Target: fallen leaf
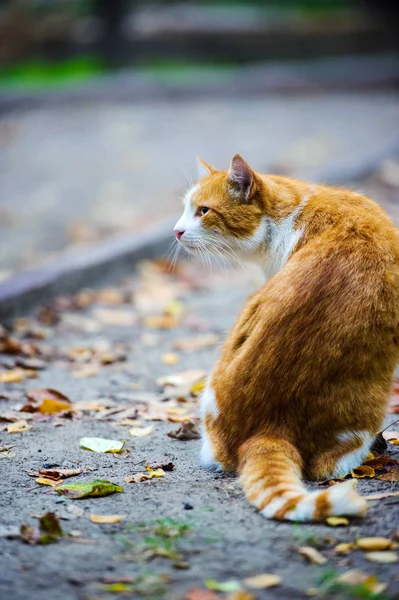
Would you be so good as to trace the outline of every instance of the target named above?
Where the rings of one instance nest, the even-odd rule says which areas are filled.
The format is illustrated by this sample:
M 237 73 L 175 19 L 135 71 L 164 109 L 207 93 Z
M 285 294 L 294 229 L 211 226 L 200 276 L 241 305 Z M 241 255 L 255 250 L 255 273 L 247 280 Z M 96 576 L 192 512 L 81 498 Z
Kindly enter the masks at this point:
M 154 428 L 151 424 L 150 426 L 144 427 L 134 427 L 130 429 L 129 430 L 129 434 L 135 437 L 143 437 L 149 435 L 153 430 Z
M 239 590 L 228 595 L 228 596 L 226 600 L 255 600 L 254 596 L 248 592 L 243 590 Z
M 105 453 L 109 452 L 113 453 L 117 453 L 121 452 L 125 444 L 125 440 L 121 442 L 115 440 L 100 438 L 86 438 L 81 438 L 79 444 L 82 449 L 88 450 L 99 453 Z
M 79 379 L 82 378 L 93 377 L 97 375 L 98 373 L 98 367 L 94 365 L 89 364 L 85 364 L 87 365 L 84 365 L 79 369 L 72 371 L 72 376 Z
M 96 480 L 85 482 L 78 482 L 59 485 L 55 489 L 57 493 L 71 499 L 79 499 L 89 497 L 95 497 L 106 496 L 115 493 L 119 493 L 123 492 L 123 488 L 120 486 L 109 481 L 97 479 Z
M 39 529 L 28 525 L 21 525 L 20 532 L 21 538 L 26 542 L 32 545 L 39 544 L 47 544 L 52 543 L 58 539 L 58 538 L 63 536 L 63 532 L 57 517 L 54 513 L 49 512 L 39 518 Z
M 353 543 L 339 543 L 335 548 L 336 555 L 337 554 L 348 554 L 355 548 L 355 544 Z
M 177 318 L 172 315 L 166 315 L 154 316 L 149 316 L 144 319 L 145 326 L 151 329 L 171 329 L 176 327 L 179 322 Z
M 316 548 L 309 546 L 298 547 L 298 553 L 306 558 L 308 562 L 310 562 L 314 564 L 323 565 L 327 563 L 327 560 Z
M 152 469 L 148 463 L 146 465 L 146 473 L 141 472 L 133 475 L 125 477 L 124 480 L 127 483 L 138 483 L 142 481 L 152 480 L 150 479 L 164 477 L 165 473 L 162 468 Z
M 335 581 L 340 584 L 342 584 L 356 588 L 361 585 L 365 591 L 371 593 L 375 597 L 380 594 L 386 589 L 387 585 L 378 582 L 377 578 L 374 576 L 356 569 L 353 569 L 342 574 L 338 576 Z
M 75 476 L 85 472 L 86 469 L 81 468 L 71 469 L 65 469 L 59 468 L 61 469 L 47 468 L 41 468 L 38 473 L 39 475 L 50 479 L 57 480 L 63 479 Z
M 376 501 L 390 497 L 399 497 L 399 491 L 397 492 L 391 492 L 376 494 L 371 495 L 367 496 L 364 496 L 364 499 L 368 501 Z
M 167 433 L 169 437 L 183 441 L 199 439 L 201 436 L 196 426 L 191 420 L 187 422 L 183 423 L 181 427 L 174 431 L 171 431 Z
M 357 547 L 364 551 L 381 551 L 385 550 L 390 549 L 392 545 L 392 541 L 388 538 L 376 537 L 370 537 L 366 538 L 361 538 L 356 540 Z
M 202 393 L 205 388 L 206 384 L 206 379 L 204 378 L 195 383 L 191 386 L 190 391 L 191 396 L 195 397 L 199 397 Z
M 365 554 L 366 559 L 372 562 L 381 563 L 394 563 L 398 562 L 398 557 L 397 553 L 390 551 L 376 551 L 374 552 L 369 552 Z
M 170 422 L 177 423 L 185 423 L 192 422 L 192 419 L 196 418 L 194 414 L 187 414 L 185 415 L 168 415 L 168 419 Z
M 248 587 L 256 589 L 264 589 L 277 586 L 281 584 L 282 579 L 278 575 L 270 574 L 261 574 L 256 576 L 250 577 L 243 580 L 243 584 Z
M 241 583 L 237 580 L 230 580 L 223 582 L 218 582 L 213 579 L 208 579 L 203 582 L 208 589 L 225 593 L 233 592 L 238 591 L 242 589 Z
M 177 364 L 180 360 L 180 358 L 178 354 L 169 352 L 171 353 L 166 353 L 162 354 L 161 359 L 162 362 L 167 365 L 172 365 Z
M 28 403 L 23 406 L 21 410 L 23 412 L 39 412 L 43 414 L 54 414 L 66 410 L 71 410 L 72 406 L 69 398 L 57 390 L 43 388 L 28 392 L 26 395 L 28 399 Z
M 190 387 L 200 380 L 202 380 L 206 375 L 205 371 L 197 370 L 189 370 L 186 371 L 162 377 L 157 380 L 157 384 L 161 386 L 165 386 L 169 385 L 175 387 L 186 386 Z
M 90 519 L 93 523 L 102 524 L 112 524 L 121 522 L 121 521 L 124 517 L 120 515 L 98 515 L 92 514 L 90 515 Z
M 57 486 L 62 481 L 61 479 L 57 480 L 41 477 L 40 477 L 35 480 L 36 482 L 37 483 L 41 485 L 45 485 L 53 487 Z
M 186 595 L 185 594 L 184 600 L 220 600 L 220 596 L 209 590 L 205 590 L 201 588 L 194 588 L 190 590 L 189 590 Z
M 366 477 L 371 478 L 375 477 L 375 472 L 374 470 L 371 466 L 367 465 L 360 465 L 360 466 L 356 468 L 351 470 L 352 477 L 356 478 L 357 479 Z
M 6 429 L 8 433 L 21 433 L 31 429 L 31 428 L 30 424 L 29 426 L 26 420 L 19 420 L 7 426 Z
M 398 441 L 399 441 L 399 431 L 383 431 L 382 434 L 385 440 L 391 442 L 393 441 L 391 440 Z
M 107 326 L 122 327 L 130 327 L 134 326 L 137 322 L 137 315 L 130 310 L 120 310 L 101 308 L 97 308 L 93 310 L 92 315 L 94 319 L 98 321 L 103 325 Z
M 210 334 L 205 334 L 194 337 L 177 339 L 174 343 L 173 346 L 176 350 L 186 352 L 192 352 L 197 351 L 204 348 L 217 345 L 220 341 L 220 337 L 216 334 L 208 333 Z
M 104 288 L 95 292 L 96 296 L 96 301 L 102 303 L 115 305 L 122 304 L 127 301 L 126 294 L 116 288 Z
M 161 462 L 162 463 L 150 463 L 149 466 L 152 470 L 162 469 L 165 471 L 173 471 L 174 469 L 174 464 L 173 462 L 169 462 L 165 463 Z
M 339 526 L 345 526 L 349 525 L 349 521 L 347 518 L 343 517 L 333 516 L 331 516 L 326 518 L 326 523 L 330 526 L 334 527 Z
M 34 377 L 38 375 L 35 371 L 27 370 L 21 368 L 17 368 L 4 372 L 0 372 L 0 383 L 15 383 L 23 381 L 26 377 Z

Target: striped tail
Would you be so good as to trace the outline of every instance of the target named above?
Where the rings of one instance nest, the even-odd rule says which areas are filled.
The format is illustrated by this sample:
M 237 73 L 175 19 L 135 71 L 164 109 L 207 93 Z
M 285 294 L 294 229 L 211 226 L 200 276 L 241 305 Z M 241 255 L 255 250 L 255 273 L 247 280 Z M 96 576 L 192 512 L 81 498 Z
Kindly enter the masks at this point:
M 326 490 L 311 492 L 307 491 L 301 480 L 301 458 L 296 448 L 287 441 L 266 437 L 255 437 L 250 439 L 241 446 L 239 464 L 240 480 L 248 501 L 258 509 L 265 517 L 283 520 L 304 522 L 309 521 L 320 521 L 329 516 L 364 516 L 367 510 L 367 502 L 355 491 L 356 481 L 348 481 L 344 483 L 335 485 Z

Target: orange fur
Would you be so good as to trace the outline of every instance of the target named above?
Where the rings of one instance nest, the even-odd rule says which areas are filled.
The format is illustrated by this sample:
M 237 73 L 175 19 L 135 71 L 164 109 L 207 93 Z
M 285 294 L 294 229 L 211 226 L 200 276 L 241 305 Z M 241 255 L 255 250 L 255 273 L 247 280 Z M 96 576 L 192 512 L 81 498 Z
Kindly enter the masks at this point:
M 348 483 L 320 492 L 309 493 L 301 482 L 303 478 L 314 479 L 330 477 L 336 471 L 363 459 L 384 418 L 394 370 L 399 358 L 399 236 L 390 219 L 378 205 L 367 197 L 347 190 L 311 184 L 284 177 L 257 174 L 236 154 L 228 173 L 212 170 L 196 187 L 188 200 L 193 205 L 179 225 L 184 232 L 180 242 L 194 253 L 197 244 L 211 251 L 216 243 L 220 252 L 232 252 L 255 259 L 266 267 L 272 262 L 269 281 L 249 298 L 225 343 L 203 399 L 204 449 L 205 462 L 215 462 L 228 471 L 238 470 L 247 499 L 268 517 L 295 520 L 320 520 L 331 514 L 364 514 L 367 505 Z M 204 214 L 197 211 L 203 207 L 210 209 Z

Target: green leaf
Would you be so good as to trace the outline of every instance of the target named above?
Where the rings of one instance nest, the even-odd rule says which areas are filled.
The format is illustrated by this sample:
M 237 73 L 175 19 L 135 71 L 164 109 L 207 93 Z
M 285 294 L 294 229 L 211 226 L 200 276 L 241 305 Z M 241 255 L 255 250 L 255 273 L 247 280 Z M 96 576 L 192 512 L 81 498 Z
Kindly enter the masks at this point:
M 105 453 L 109 452 L 114 453 L 120 453 L 125 445 L 125 440 L 121 442 L 120 441 L 101 438 L 89 438 L 85 437 L 80 439 L 80 448 L 84 449 L 99 453 Z
M 240 582 L 236 580 L 229 580 L 225 582 L 218 582 L 212 579 L 208 579 L 203 582 L 208 589 L 225 593 L 228 593 L 238 591 L 242 589 L 242 586 Z
M 39 543 L 44 544 L 48 544 L 53 542 L 59 538 L 63 536 L 63 531 L 56 515 L 52 512 L 48 512 L 42 516 L 39 520 L 39 527 L 42 534 L 40 538 Z
M 109 481 L 97 479 L 89 482 L 78 482 L 59 485 L 55 488 L 54 488 L 59 494 L 71 499 L 79 499 L 89 497 L 95 497 L 106 496 L 118 492 L 124 492 L 123 488 Z

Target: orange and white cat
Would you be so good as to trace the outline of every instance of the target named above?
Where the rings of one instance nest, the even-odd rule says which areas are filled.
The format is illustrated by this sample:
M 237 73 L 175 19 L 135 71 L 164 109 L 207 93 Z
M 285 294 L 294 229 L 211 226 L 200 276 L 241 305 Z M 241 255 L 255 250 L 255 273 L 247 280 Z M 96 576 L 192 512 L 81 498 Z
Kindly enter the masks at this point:
M 240 156 L 235 155 L 227 172 L 218 171 L 201 161 L 207 173 L 186 195 L 184 213 L 176 225 L 175 233 L 179 243 L 191 253 L 218 252 L 226 256 L 239 255 L 260 262 L 269 279 L 247 302 L 225 343 L 201 400 L 203 427 L 202 464 L 238 473 L 248 501 L 267 517 L 295 521 L 318 521 L 330 515 L 364 515 L 368 506 L 350 481 L 319 491 L 308 491 L 302 481 L 343 475 L 361 464 L 383 422 L 395 367 L 399 359 L 399 236 L 390 219 L 377 204 L 365 196 L 346 190 L 311 184 L 286 177 L 256 174 Z

